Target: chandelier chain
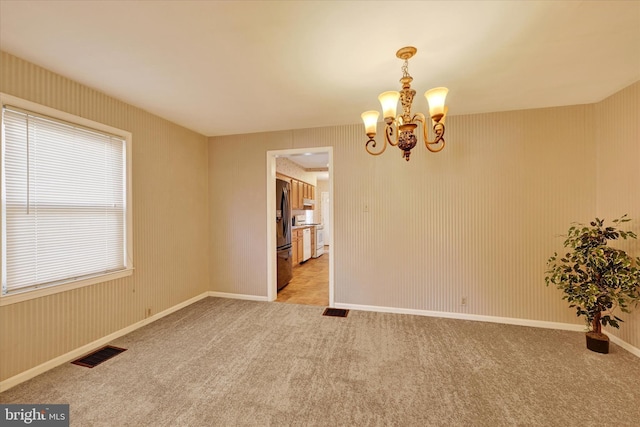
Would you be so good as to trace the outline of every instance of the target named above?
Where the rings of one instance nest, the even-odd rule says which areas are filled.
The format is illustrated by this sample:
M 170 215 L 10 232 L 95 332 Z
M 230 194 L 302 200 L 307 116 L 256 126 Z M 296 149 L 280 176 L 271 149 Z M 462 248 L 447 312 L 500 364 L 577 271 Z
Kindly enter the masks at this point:
M 405 58 L 404 63 L 401 69 L 403 73 L 403 78 L 411 77 L 408 72 L 408 59 L 406 59 Z

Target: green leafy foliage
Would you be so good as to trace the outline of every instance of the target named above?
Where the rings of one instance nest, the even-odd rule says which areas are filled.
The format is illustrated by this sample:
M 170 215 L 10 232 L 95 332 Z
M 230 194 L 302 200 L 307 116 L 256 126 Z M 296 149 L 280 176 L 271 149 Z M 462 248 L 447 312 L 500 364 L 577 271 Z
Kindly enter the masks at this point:
M 595 332 L 601 332 L 601 326 L 611 326 L 618 329 L 622 319 L 612 314 L 618 308 L 624 312 L 628 312 L 640 302 L 640 258 L 632 258 L 625 251 L 607 246 L 608 240 L 627 239 L 637 239 L 636 233 L 629 231 L 623 231 L 617 227 L 631 220 L 625 215 L 613 221 L 614 226 L 605 226 L 603 220 L 597 218 L 588 225 L 578 224 L 569 227 L 564 246 L 570 250 L 562 257 L 556 253 L 547 260 L 548 269 L 545 273 L 545 282 L 548 287 L 551 283 L 564 292 L 563 299 L 567 300 L 571 308 L 576 308 L 576 316 L 584 316 L 588 327 Z

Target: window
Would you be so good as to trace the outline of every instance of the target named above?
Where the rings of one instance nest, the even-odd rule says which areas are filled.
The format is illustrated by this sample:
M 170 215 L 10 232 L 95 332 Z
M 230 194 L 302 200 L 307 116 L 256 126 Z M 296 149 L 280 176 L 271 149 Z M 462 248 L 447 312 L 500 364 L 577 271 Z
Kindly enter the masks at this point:
M 2 297 L 21 300 L 121 277 L 131 274 L 132 266 L 131 252 L 130 153 L 131 137 L 129 133 L 2 94 Z

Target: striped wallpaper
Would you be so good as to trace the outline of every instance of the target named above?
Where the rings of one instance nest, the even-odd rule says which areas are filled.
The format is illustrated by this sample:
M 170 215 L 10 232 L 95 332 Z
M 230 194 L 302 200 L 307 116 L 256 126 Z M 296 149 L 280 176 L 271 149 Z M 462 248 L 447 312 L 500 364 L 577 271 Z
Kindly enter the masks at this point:
M 334 241 L 331 249 L 335 262 L 335 303 L 490 316 L 576 324 L 583 323 L 566 304 L 559 291 L 543 284 L 547 258 L 562 247 L 563 235 L 572 221 L 588 221 L 598 213 L 598 168 L 610 168 L 597 156 L 602 146 L 596 135 L 607 133 L 597 113 L 601 104 L 551 108 L 449 117 L 447 124 L 447 147 L 438 154 L 429 153 L 422 145 L 415 148 L 409 163 L 405 162 L 396 148 L 391 147 L 380 157 L 369 156 L 364 149 L 365 138 L 361 125 L 341 126 L 210 138 L 210 189 L 212 216 L 211 227 L 210 284 L 214 291 L 266 296 L 265 212 L 266 150 L 334 146 Z M 637 117 L 637 84 L 612 98 L 623 98 L 636 106 L 635 114 L 623 101 L 613 103 L 612 117 L 619 114 L 615 107 Z M 633 138 L 633 124 L 622 124 L 620 131 L 627 134 L 624 144 L 631 145 L 637 154 L 637 126 Z M 637 326 L 628 327 L 624 340 L 635 346 L 640 346 Z M 637 173 L 624 169 L 617 173 L 637 181 Z M 250 207 L 238 202 L 238 195 L 251 196 Z M 220 177 L 231 177 L 232 187 L 223 183 Z M 637 169 L 638 155 L 627 158 Z M 225 207 L 214 213 L 214 205 Z
M 0 58 L 0 91 L 131 132 L 133 136 L 133 216 L 134 274 L 129 277 L 0 307 L 0 381 L 4 380 L 126 327 L 154 314 L 208 291 L 207 138 L 6 53 L 2 51 Z
M 341 126 L 207 138 L 6 53 L 0 53 L 0 91 L 133 132 L 133 160 L 134 272 L 132 277 L 0 307 L 0 382 L 146 318 L 209 291 L 266 297 L 266 154 L 268 150 L 333 146 L 335 238 L 331 251 L 335 261 L 335 299 L 337 303 L 482 315 L 580 324 L 557 290 L 544 287 L 545 260 L 563 244 L 560 236 L 572 221 L 587 221 L 596 215 L 611 217 L 627 212 L 636 219 L 631 226 L 640 232 L 638 119 L 639 82 L 597 104 L 450 117 L 447 123 L 447 147 L 437 155 L 417 146 L 408 164 L 393 147 L 377 158 L 364 152 L 365 137 L 360 125 Z M 623 326 L 618 335 L 632 346 L 640 347 L 640 313 L 635 313 Z M 636 243 L 630 247 L 637 255 L 640 249 Z
M 597 214 L 600 218 L 613 219 L 626 213 L 635 220 L 628 226 L 640 236 L 640 81 L 596 104 L 595 109 L 595 119 L 598 123 L 596 136 L 597 146 Z M 628 343 L 640 349 L 640 307 L 630 315 L 619 316 L 626 320 L 615 334 Z M 620 246 L 636 256 L 640 256 L 640 241 L 620 242 Z

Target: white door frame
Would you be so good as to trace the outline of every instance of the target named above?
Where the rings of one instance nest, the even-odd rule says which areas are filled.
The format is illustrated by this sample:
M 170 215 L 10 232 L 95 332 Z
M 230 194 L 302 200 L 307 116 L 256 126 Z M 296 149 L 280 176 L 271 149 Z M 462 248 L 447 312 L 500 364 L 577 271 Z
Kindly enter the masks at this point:
M 323 221 L 325 231 L 328 227 L 330 233 L 332 226 L 329 215 L 329 211 L 327 210 L 331 208 L 331 201 L 330 196 L 328 192 L 321 192 L 320 202 L 320 207 L 322 211 L 323 219 L 325 216 L 325 210 L 326 210 L 327 221 Z M 324 238 L 324 245 L 333 245 L 328 234 L 325 240 Z M 325 209 L 325 206 L 329 208 Z
M 267 245 L 266 249 L 267 257 L 267 301 L 275 301 L 277 298 L 277 275 L 276 258 L 275 201 L 276 157 L 279 155 L 286 155 L 306 153 L 328 153 L 329 157 L 329 194 L 330 200 L 334 200 L 333 195 L 333 147 L 315 147 L 308 148 L 277 150 L 271 150 L 266 153 L 267 168 L 266 191 L 267 197 L 266 210 L 266 215 Z M 332 244 L 329 262 L 329 306 L 334 307 L 334 261 L 336 257 L 335 244 Z M 329 213 L 331 224 L 334 224 L 334 214 L 333 203 L 331 203 Z M 333 231 L 334 227 L 332 226 L 330 232 L 330 242 L 335 242 Z

